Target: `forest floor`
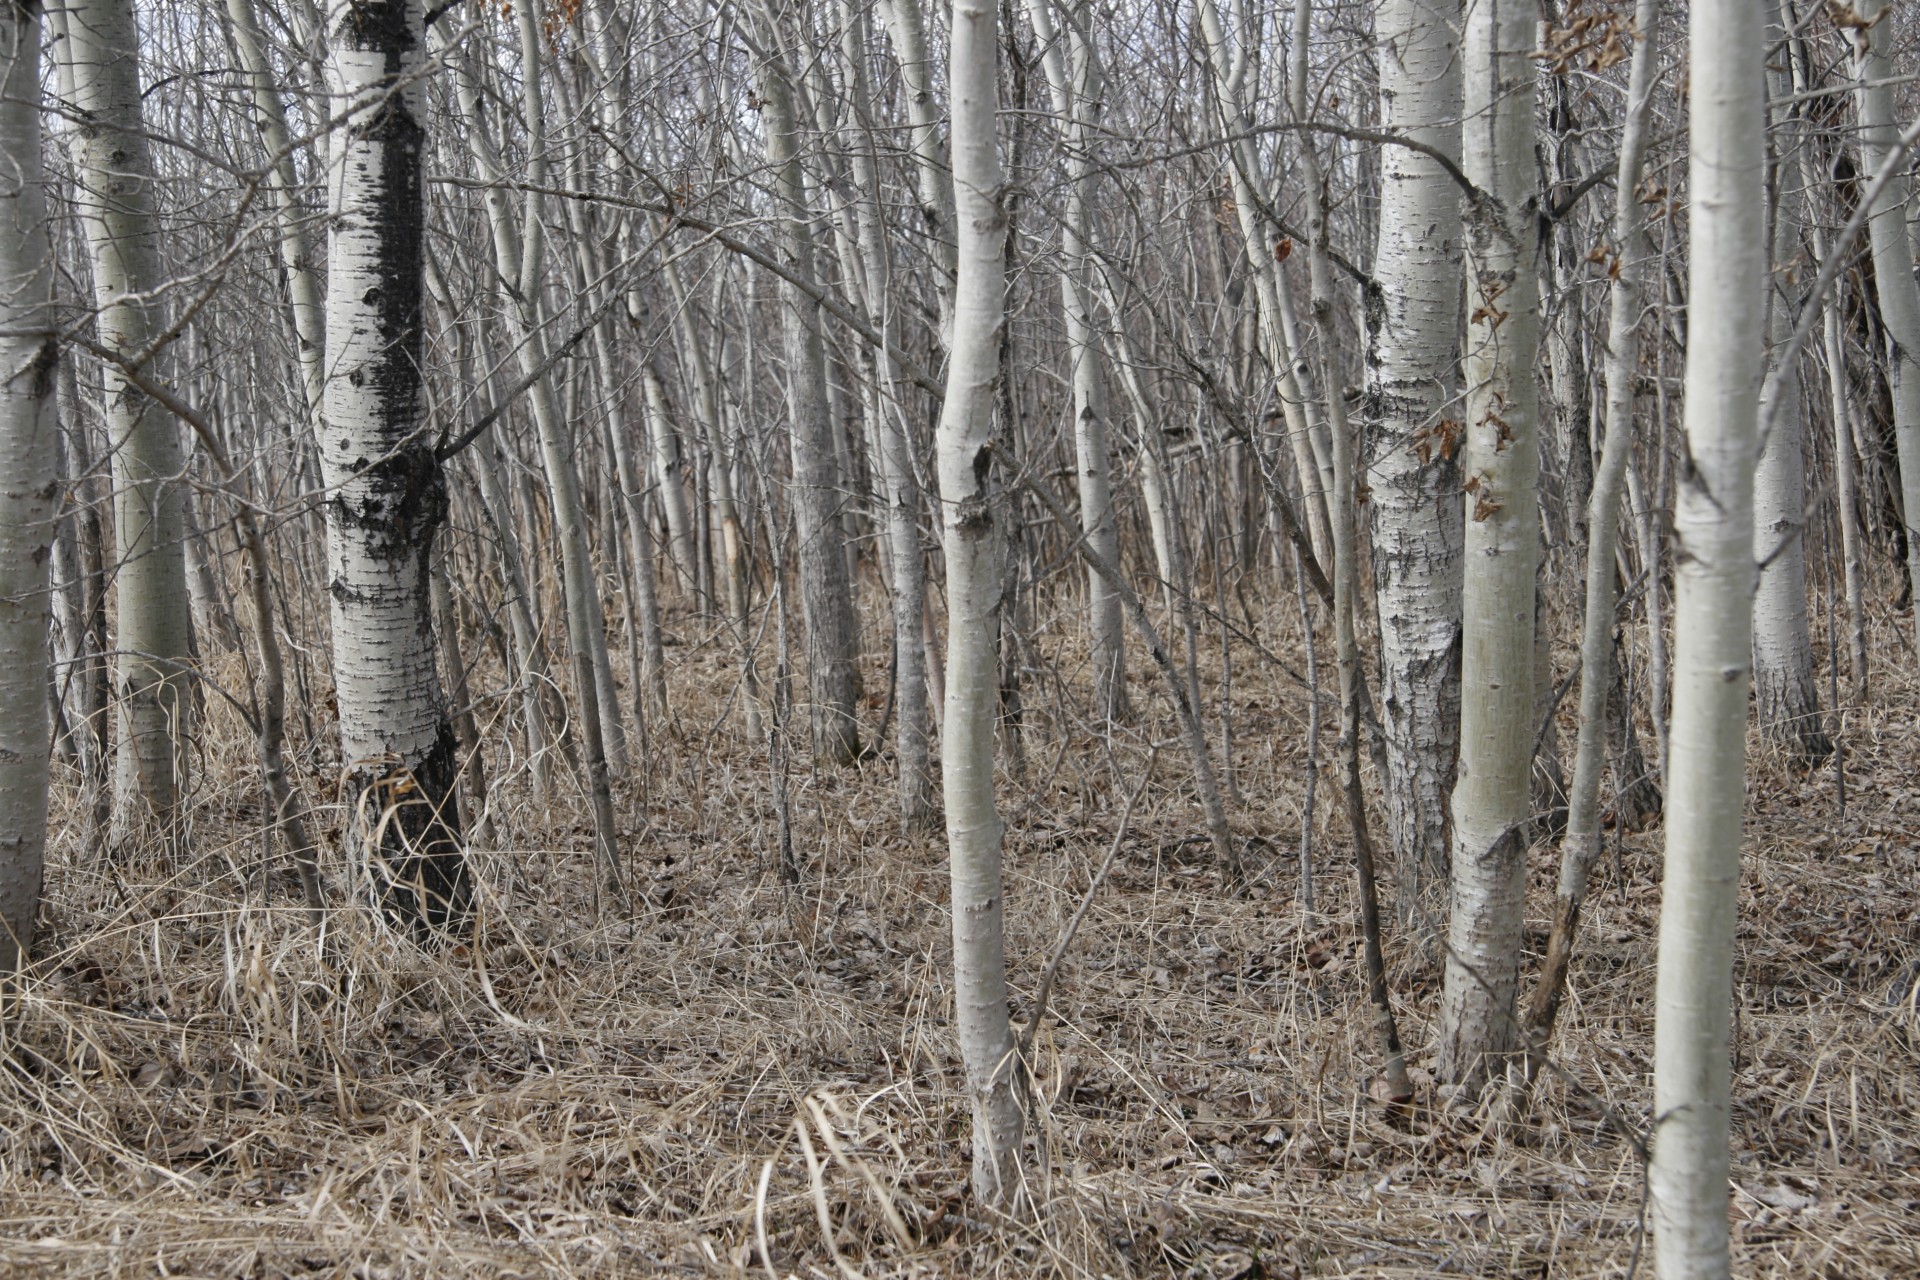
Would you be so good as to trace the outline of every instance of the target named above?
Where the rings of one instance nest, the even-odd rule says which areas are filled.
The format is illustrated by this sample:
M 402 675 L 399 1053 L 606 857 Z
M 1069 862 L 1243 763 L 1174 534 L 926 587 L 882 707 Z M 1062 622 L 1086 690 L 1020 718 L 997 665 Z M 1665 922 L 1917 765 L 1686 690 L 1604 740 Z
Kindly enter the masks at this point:
M 1628 1276 L 1641 1266 L 1642 1142 L 1650 1103 L 1659 829 L 1626 836 L 1600 869 L 1549 1074 L 1524 1125 L 1439 1107 L 1428 1071 L 1438 973 L 1397 928 L 1388 939 L 1393 995 L 1420 1094 L 1402 1113 L 1368 1099 L 1377 1056 L 1363 993 L 1348 836 L 1323 773 L 1316 836 L 1318 913 L 1297 905 L 1307 698 L 1272 665 L 1235 654 L 1233 826 L 1250 845 L 1254 887 L 1232 893 L 1210 860 L 1186 767 L 1149 670 L 1135 675 L 1141 720 L 1106 740 L 1063 720 L 1054 679 L 1030 685 L 1025 768 L 1003 772 L 1011 979 L 1022 1020 L 1053 947 L 1117 835 L 1121 852 L 1066 956 L 1033 1056 L 1032 1219 L 989 1224 L 965 1191 L 967 1110 L 952 1038 L 943 838 L 901 832 L 889 757 L 850 771 L 793 766 L 791 819 L 801 883 L 783 887 L 767 751 L 726 708 L 734 665 L 714 640 L 672 649 L 677 709 L 621 797 L 630 905 L 597 888 L 584 802 L 563 772 L 555 800 L 495 756 L 492 804 L 508 848 L 479 854 L 483 911 L 470 940 L 427 952 L 346 909 L 316 938 L 279 850 L 263 873 L 257 771 L 238 731 L 206 730 L 189 862 L 103 861 L 84 846 L 69 778 L 50 866 L 42 970 L 17 1010 L 0 1085 L 0 1273 L 10 1276 L 1044 1276 Z M 1920 694 L 1909 661 L 1888 659 L 1867 706 L 1847 712 L 1845 816 L 1829 765 L 1810 773 L 1755 746 L 1737 959 L 1732 1231 L 1739 1276 L 1920 1276 Z M 1550 841 L 1532 853 L 1528 979 L 1542 949 L 1557 855 Z M 1042 634 L 1034 666 L 1083 685 L 1065 645 Z M 1149 756 L 1149 733 L 1164 741 L 1131 823 L 1116 829 Z M 1299 653 L 1284 621 L 1266 620 L 1270 651 Z M 308 759 L 310 790 L 331 766 Z

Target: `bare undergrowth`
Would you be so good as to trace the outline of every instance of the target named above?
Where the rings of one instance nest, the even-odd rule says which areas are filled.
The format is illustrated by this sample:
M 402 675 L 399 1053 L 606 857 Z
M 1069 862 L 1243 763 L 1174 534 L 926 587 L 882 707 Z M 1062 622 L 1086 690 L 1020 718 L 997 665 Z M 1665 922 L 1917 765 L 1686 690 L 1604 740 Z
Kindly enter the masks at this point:
M 655 731 L 645 768 L 623 797 L 631 905 L 596 889 L 582 796 L 537 797 L 504 757 L 494 759 L 494 814 L 513 847 L 481 853 L 482 915 L 469 941 L 430 954 L 346 909 L 316 938 L 278 849 L 264 873 L 256 776 L 245 742 L 209 727 L 189 863 L 104 862 L 83 846 L 70 790 L 50 874 L 44 963 L 11 1022 L 12 1059 L 0 1081 L 0 1267 L 7 1275 L 442 1276 L 774 1275 L 1625 1276 L 1634 1264 L 1641 1206 L 1641 1163 L 1618 1125 L 1647 1125 L 1659 832 L 1628 836 L 1596 888 L 1549 1077 L 1526 1125 L 1438 1111 L 1421 1063 L 1438 982 L 1401 936 L 1390 939 L 1397 1005 L 1422 1090 L 1411 1112 L 1391 1115 L 1367 1099 L 1372 1058 L 1343 830 L 1322 804 L 1318 916 L 1295 906 L 1306 704 L 1300 687 L 1242 657 L 1235 672 L 1236 824 L 1259 874 L 1249 894 L 1229 894 L 1195 836 L 1205 829 L 1170 743 L 1062 972 L 1031 1065 L 1038 1115 L 1031 1221 L 985 1223 L 965 1194 L 965 1105 L 951 1040 L 942 841 L 899 832 L 890 764 L 793 774 L 794 828 L 805 880 L 782 889 L 767 756 L 723 711 L 732 667 L 711 644 L 676 649 L 677 724 Z M 1913 679 L 1882 669 L 1873 708 L 1848 712 L 1848 813 L 1835 817 L 1832 777 L 1758 755 L 1736 975 L 1735 1268 L 1751 1277 L 1920 1275 L 1920 874 Z M 1025 771 L 1006 778 L 1012 978 L 1023 1003 L 1108 845 L 1167 707 L 1136 676 L 1136 700 L 1158 715 L 1102 743 L 1059 719 L 1050 681 L 1030 685 Z M 1543 945 L 1554 857 L 1535 850 L 1531 944 Z M 1043 662 L 1077 669 L 1042 636 Z M 1276 652 L 1297 649 L 1270 619 Z

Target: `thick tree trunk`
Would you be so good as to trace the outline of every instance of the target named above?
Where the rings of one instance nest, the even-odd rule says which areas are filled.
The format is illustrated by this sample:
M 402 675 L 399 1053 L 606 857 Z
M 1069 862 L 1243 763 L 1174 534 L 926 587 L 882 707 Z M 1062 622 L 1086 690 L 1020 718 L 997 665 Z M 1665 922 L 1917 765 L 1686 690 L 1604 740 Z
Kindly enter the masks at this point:
M 1538 396 L 1534 368 L 1539 326 L 1535 260 L 1537 208 L 1533 151 L 1533 51 L 1537 8 L 1530 0 L 1475 0 L 1466 19 L 1463 169 L 1480 190 L 1468 203 L 1467 489 L 1466 555 L 1463 594 L 1461 755 L 1453 802 L 1452 893 L 1440 1028 L 1440 1072 L 1446 1081 L 1474 1095 L 1517 1043 L 1516 1009 L 1533 751 L 1538 722 L 1534 680 L 1535 577 L 1539 556 L 1538 469 Z
M 1448 802 L 1459 754 L 1461 596 L 1464 512 L 1458 498 L 1463 427 L 1453 406 L 1458 363 L 1462 248 L 1459 188 L 1434 158 L 1407 147 L 1383 148 L 1379 239 L 1368 305 L 1368 349 L 1365 411 L 1374 582 L 1380 630 L 1381 709 L 1387 749 L 1387 808 L 1398 867 L 1398 912 L 1404 921 L 1414 922 L 1431 890 L 1446 883 L 1450 835 Z M 1460 142 L 1460 0 L 1387 0 L 1375 18 L 1385 128 L 1452 155 Z
M 326 346 L 329 358 L 321 428 L 321 458 L 328 496 L 328 548 L 335 673 L 354 856 L 364 861 L 389 916 L 415 928 L 449 926 L 464 918 L 470 896 L 456 796 L 458 751 L 436 668 L 429 575 L 432 540 L 447 511 L 447 486 L 426 425 L 422 392 L 425 98 L 421 75 L 425 60 L 421 0 L 341 0 L 327 11 L 329 92 L 346 121 L 334 140 Z
M 1755 567 L 1753 504 L 1765 301 L 1763 37 L 1769 15 L 1760 0 L 1692 0 L 1691 19 L 1689 324 L 1685 384 L 1686 467 L 1677 495 L 1674 686 L 1665 853 L 1657 968 L 1652 1155 L 1648 1173 L 1654 1258 L 1662 1280 L 1712 1280 L 1730 1275 L 1728 1209 L 1732 960 L 1739 887 Z
M 8 178 L 0 187 L 0 370 L 0 513 L 0 674 L 0 1016 L 7 1015 L 13 976 L 30 956 L 41 893 L 47 831 L 50 733 L 47 684 L 52 552 L 60 485 L 57 417 L 54 411 L 57 318 L 53 306 L 54 264 L 49 239 L 41 156 L 40 0 L 0 0 L 0 155 L 7 157 Z
M 973 1190 L 984 1203 L 1007 1208 L 1020 1198 L 1020 1147 L 1023 1128 L 1022 1071 L 1010 1025 L 1005 976 L 1001 820 L 995 804 L 996 644 L 1001 587 L 995 493 L 991 482 L 994 392 L 1005 316 L 1006 221 L 997 144 L 997 22 L 993 6 L 967 7 L 965 0 L 954 6 L 951 57 L 954 179 L 959 255 L 947 392 L 938 431 L 937 456 L 948 581 L 949 621 L 943 777 L 950 864 L 955 965 L 955 1017 L 972 1109 Z
M 117 617 L 115 690 L 119 703 L 120 739 L 114 787 L 113 844 L 117 847 L 149 823 L 168 829 L 185 787 L 185 752 L 192 702 L 185 669 L 191 655 L 191 624 L 185 568 L 183 454 L 175 422 L 133 386 L 122 369 L 109 363 L 103 372 L 114 487 Z M 160 284 L 149 148 L 142 113 L 133 0 L 75 0 L 56 12 L 71 103 L 90 127 L 69 131 L 79 178 L 77 197 L 91 253 L 100 342 L 124 356 L 144 363 L 163 331 L 155 288 Z

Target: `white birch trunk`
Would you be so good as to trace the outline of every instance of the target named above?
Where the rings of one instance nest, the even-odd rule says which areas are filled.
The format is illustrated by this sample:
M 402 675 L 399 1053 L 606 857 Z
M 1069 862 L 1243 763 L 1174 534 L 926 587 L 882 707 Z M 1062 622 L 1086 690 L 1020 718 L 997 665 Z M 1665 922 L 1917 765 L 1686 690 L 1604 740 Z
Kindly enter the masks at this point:
M 1535 575 L 1539 558 L 1537 353 L 1539 325 L 1536 270 L 1537 200 L 1533 151 L 1535 6 L 1530 0 L 1474 0 L 1465 28 L 1463 169 L 1481 192 L 1467 204 L 1468 262 L 1466 553 L 1463 592 L 1461 751 L 1453 802 L 1452 892 L 1441 1015 L 1439 1060 L 1442 1078 L 1474 1095 L 1517 1042 L 1515 999 L 1520 956 L 1533 745 L 1538 724 L 1534 680 Z
M 330 354 L 320 433 L 323 473 L 328 489 L 328 551 L 335 676 L 355 855 L 365 861 L 388 913 L 415 927 L 449 924 L 465 914 L 469 893 L 456 798 L 457 745 L 436 669 L 429 577 L 431 544 L 448 504 L 443 472 L 425 428 L 422 390 L 425 98 L 421 75 L 425 60 L 422 0 L 333 0 L 327 11 L 329 92 L 346 122 L 334 138 L 325 349 Z
M 1360 767 L 1363 678 L 1355 632 L 1356 597 L 1359 590 L 1357 535 L 1357 445 L 1337 382 L 1338 363 L 1333 353 L 1333 286 L 1329 255 L 1328 197 L 1314 137 L 1301 138 L 1299 160 L 1307 195 L 1312 340 L 1319 357 L 1318 379 L 1302 374 L 1299 385 L 1309 395 L 1316 380 L 1325 390 L 1333 471 L 1330 525 L 1333 542 L 1334 628 L 1341 711 L 1341 770 L 1359 881 L 1360 913 L 1369 992 L 1382 1056 L 1384 1095 L 1399 1104 L 1413 1097 L 1385 979 L 1372 841 L 1367 820 Z M 1308 85 L 1312 0 L 1296 0 L 1288 105 L 1297 123 L 1309 119 Z
M 1365 407 L 1373 569 L 1380 634 L 1381 710 L 1388 762 L 1387 811 L 1397 859 L 1399 914 L 1410 922 L 1431 886 L 1444 885 L 1449 857 L 1448 798 L 1459 754 L 1461 587 L 1464 532 L 1458 454 L 1464 440 L 1453 399 L 1457 379 L 1462 258 L 1461 191 L 1437 160 L 1407 147 L 1382 148 L 1379 238 L 1367 311 L 1369 344 Z M 1453 155 L 1460 143 L 1460 0 L 1386 0 L 1375 17 L 1384 128 Z
M 117 599 L 116 676 L 120 737 L 114 788 L 114 845 L 119 845 L 147 823 L 170 824 L 185 784 L 185 741 L 192 702 L 182 668 L 190 658 L 191 628 L 183 533 L 182 450 L 177 427 L 110 362 L 102 369 L 113 477 Z M 80 179 L 75 190 L 91 253 L 101 344 L 130 358 L 142 358 L 163 329 L 153 292 L 159 280 L 149 147 L 142 115 L 133 0 L 75 0 L 54 14 L 65 38 L 59 42 L 72 105 L 89 123 L 68 133 Z
M 53 393 L 58 357 L 53 268 L 41 158 L 39 0 L 0 0 L 0 155 L 5 157 L 8 178 L 0 186 L 0 652 L 7 660 L 0 664 L 0 995 L 30 955 L 41 892 L 47 831 L 50 730 L 47 691 L 52 551 L 59 492 L 58 429 Z
M 1874 206 L 1869 226 L 1880 312 L 1892 344 L 1895 430 L 1907 538 L 1909 583 L 1920 600 L 1920 283 L 1916 283 L 1911 233 L 1906 217 L 1914 190 L 1904 174 L 1884 191 Z M 1885 21 L 1888 0 L 1853 0 L 1852 10 L 1865 25 L 1853 29 L 1856 69 L 1861 85 L 1857 96 L 1863 173 L 1877 173 L 1887 161 L 1900 136 L 1893 112 L 1892 22 Z M 1920 606 L 1912 612 L 1916 629 L 1920 629 Z
M 936 446 L 947 570 L 949 607 L 943 780 L 950 863 L 955 967 L 955 1016 L 972 1110 L 973 1190 L 984 1203 L 1005 1208 L 1019 1198 L 1019 1152 L 1024 1122 L 1020 1073 L 1007 1002 L 1003 926 L 1002 825 L 994 794 L 998 612 L 1001 598 L 1000 543 L 991 481 L 993 405 L 1005 311 L 1006 224 L 997 141 L 997 28 L 995 7 L 980 0 L 959 0 L 953 10 L 951 60 L 953 182 L 959 254 L 948 381 Z
M 1689 464 L 1680 476 L 1675 515 L 1675 638 L 1664 876 L 1658 946 L 1652 1154 L 1648 1172 L 1655 1267 L 1663 1280 L 1714 1280 L 1730 1275 L 1728 1219 L 1730 1046 L 1733 939 L 1738 900 L 1755 563 L 1753 509 L 1766 276 L 1763 45 L 1767 14 L 1762 0 L 1693 0 L 1690 12 L 1691 49 L 1689 323 L 1685 386 L 1685 443 Z
M 1832 430 L 1832 462 L 1835 478 L 1836 517 L 1840 528 L 1845 600 L 1847 610 L 1851 692 L 1855 701 L 1864 702 L 1867 692 L 1868 657 L 1865 639 L 1864 564 L 1857 489 L 1857 468 L 1851 424 L 1854 407 L 1847 369 L 1840 299 L 1828 299 L 1822 319 Z

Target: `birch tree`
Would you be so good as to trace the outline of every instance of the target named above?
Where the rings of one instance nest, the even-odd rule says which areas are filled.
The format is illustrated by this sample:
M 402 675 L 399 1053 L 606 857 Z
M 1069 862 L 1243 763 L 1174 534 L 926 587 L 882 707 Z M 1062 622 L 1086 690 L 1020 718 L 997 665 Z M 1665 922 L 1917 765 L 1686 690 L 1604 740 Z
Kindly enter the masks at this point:
M 185 787 L 184 741 L 192 706 L 186 673 L 192 642 L 184 540 L 183 454 L 177 426 L 135 386 L 122 366 L 109 362 L 102 373 L 113 478 L 116 549 L 116 689 L 120 735 L 114 782 L 113 844 L 118 847 L 151 823 L 168 829 Z M 64 92 L 85 125 L 68 131 L 77 177 L 76 199 L 88 241 L 100 344 L 139 367 L 154 359 L 154 343 L 164 340 L 151 159 L 143 116 L 133 0 L 78 0 L 54 11 Z
M 1762 0 L 1694 0 L 1690 10 L 1690 192 L 1689 323 L 1685 380 L 1686 467 L 1676 494 L 1675 642 L 1665 863 L 1658 943 L 1652 1156 L 1649 1171 L 1654 1258 L 1664 1280 L 1712 1280 L 1729 1275 L 1728 1206 L 1732 957 L 1739 884 L 1755 562 L 1753 508 L 1766 275 L 1763 41 L 1769 16 Z
M 47 693 L 52 551 L 59 489 L 58 430 L 53 395 L 58 353 L 53 295 L 54 263 L 49 243 L 41 152 L 40 93 L 40 0 L 7 0 L 0 4 L 0 252 L 0 652 L 7 660 L 0 664 L 0 994 L 30 955 L 40 899 L 48 820 L 50 732 Z
M 1372 843 L 1362 791 L 1360 701 L 1362 676 L 1355 632 L 1355 600 L 1358 590 L 1356 442 L 1352 434 L 1343 395 L 1330 389 L 1326 397 L 1333 471 L 1331 529 L 1333 552 L 1333 618 L 1341 713 L 1340 757 L 1359 882 L 1360 911 L 1369 989 L 1383 1060 L 1385 1095 L 1396 1103 L 1411 1100 L 1412 1092 L 1385 981 Z M 1315 380 L 1331 388 L 1337 367 L 1332 355 L 1333 289 L 1329 259 L 1328 196 L 1314 137 L 1302 138 L 1300 166 L 1308 192 L 1308 241 L 1313 345 L 1319 356 L 1318 380 L 1303 372 L 1298 379 L 1303 393 L 1311 395 Z M 1297 123 L 1309 120 L 1308 78 L 1312 0 L 1296 0 L 1288 105 Z
M 1463 170 L 1478 189 L 1467 202 L 1466 501 L 1460 760 L 1453 800 L 1452 892 L 1440 1025 L 1440 1068 L 1443 1079 L 1474 1094 L 1517 1042 L 1515 1003 L 1520 953 L 1531 770 L 1538 717 L 1533 675 L 1536 570 L 1539 558 L 1538 401 L 1534 365 L 1539 340 L 1533 90 L 1536 5 L 1522 0 L 1474 0 L 1465 24 Z
M 457 799 L 457 742 L 437 674 L 429 573 L 432 541 L 449 505 L 444 473 L 425 423 L 422 384 L 425 204 L 422 166 L 425 137 L 423 0 L 333 0 L 326 12 L 328 90 L 343 123 L 330 149 L 332 162 L 325 344 L 328 360 L 319 442 L 327 499 L 329 589 L 336 682 L 353 855 L 364 863 L 390 916 L 414 927 L 448 925 L 463 915 L 470 895 Z
M 972 1111 L 974 1193 L 985 1203 L 1004 1207 L 1014 1202 L 1019 1191 L 1019 1152 L 1024 1124 L 1020 1072 L 1007 1005 L 1003 928 L 1002 825 L 994 795 L 998 615 L 1001 597 L 1000 538 L 993 485 L 993 411 L 1005 312 L 1006 220 L 996 130 L 998 97 L 996 9 L 977 0 L 958 0 L 953 8 L 950 59 L 953 177 L 958 263 L 947 388 L 935 445 L 949 589 L 943 785 L 949 851 L 955 974 L 955 1017 Z
M 1459 358 L 1458 336 L 1461 290 L 1461 191 L 1438 159 L 1424 150 L 1388 145 L 1381 152 L 1379 235 L 1368 307 L 1365 419 L 1374 580 L 1380 629 L 1381 708 L 1388 763 L 1387 809 L 1399 870 L 1399 914 L 1411 921 L 1428 885 L 1444 883 L 1449 855 L 1448 797 L 1459 752 L 1461 585 L 1464 512 L 1458 498 L 1462 429 L 1454 397 Z M 1385 129 L 1447 155 L 1457 154 L 1460 140 L 1460 0 L 1385 0 L 1374 21 Z

